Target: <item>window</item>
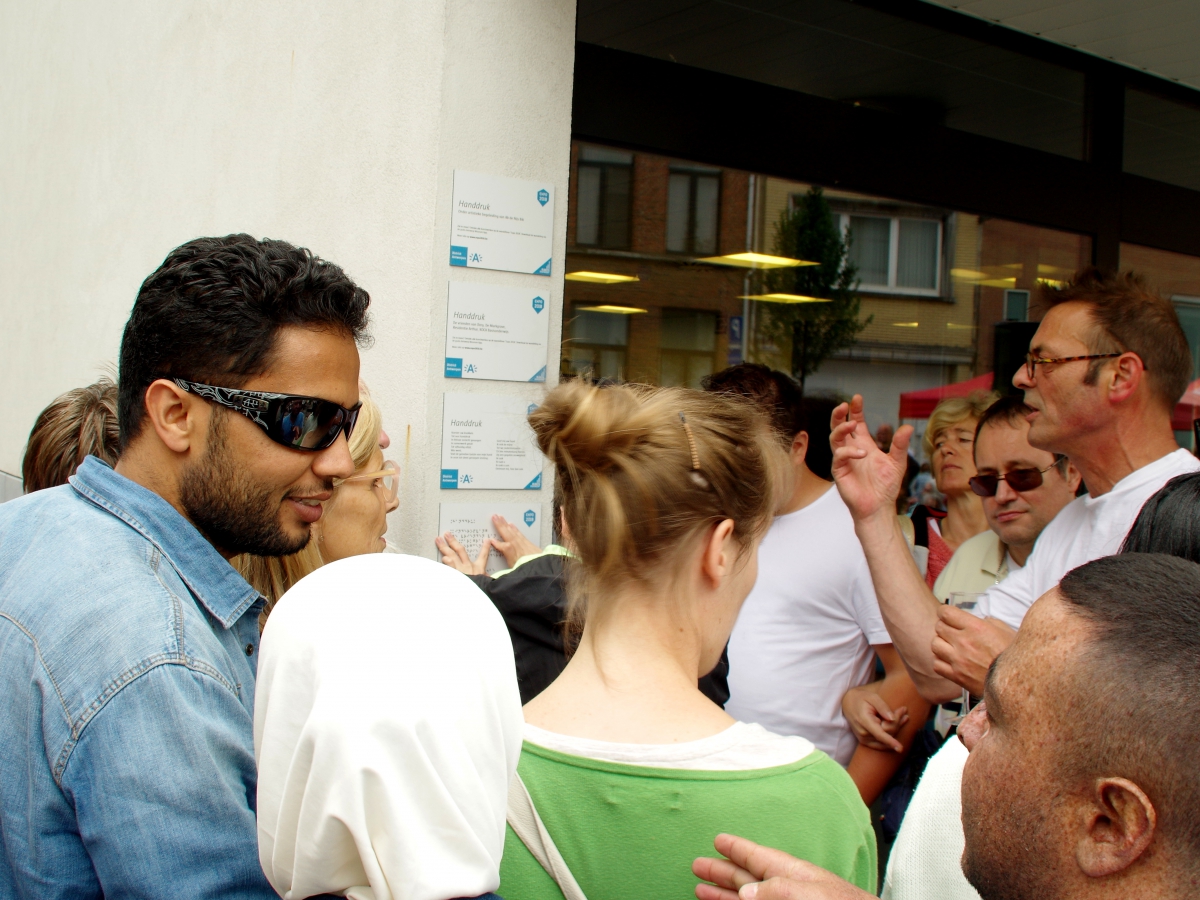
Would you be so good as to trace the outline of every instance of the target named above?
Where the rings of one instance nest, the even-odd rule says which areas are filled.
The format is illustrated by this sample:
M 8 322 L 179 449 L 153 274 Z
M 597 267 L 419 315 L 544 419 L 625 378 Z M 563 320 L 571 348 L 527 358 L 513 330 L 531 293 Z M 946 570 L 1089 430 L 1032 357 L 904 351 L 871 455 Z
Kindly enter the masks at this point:
M 875 216 L 844 213 L 840 215 L 842 229 L 850 238 L 849 260 L 857 265 L 861 290 L 879 292 L 936 296 L 940 293 L 942 258 L 942 223 L 938 219 Z
M 1004 301 L 1004 321 L 1019 321 L 1023 322 L 1027 320 L 1030 296 L 1030 290 L 1005 290 Z
M 576 308 L 570 323 L 570 338 L 564 344 L 567 368 L 572 374 L 621 381 L 625 380 L 626 357 L 629 338 L 629 315 L 593 311 Z
M 630 245 L 630 214 L 632 171 L 632 154 L 601 147 L 582 147 L 577 168 L 576 224 L 576 244 L 611 249 L 628 249 Z
M 1125 117 L 1123 167 L 1125 171 L 1160 181 L 1200 191 L 1200 171 L 1196 165 L 1200 154 L 1200 108 L 1188 106 L 1133 89 L 1127 89 L 1125 96 Z
M 669 252 L 686 253 L 696 255 L 712 255 L 717 253 L 717 236 L 720 183 L 720 171 L 713 169 L 690 169 L 672 168 L 669 176 L 668 191 L 666 248 Z
M 664 309 L 662 313 L 661 340 L 660 384 L 664 386 L 684 386 L 698 389 L 702 378 L 715 371 L 716 337 L 719 319 L 717 312 L 680 309 Z

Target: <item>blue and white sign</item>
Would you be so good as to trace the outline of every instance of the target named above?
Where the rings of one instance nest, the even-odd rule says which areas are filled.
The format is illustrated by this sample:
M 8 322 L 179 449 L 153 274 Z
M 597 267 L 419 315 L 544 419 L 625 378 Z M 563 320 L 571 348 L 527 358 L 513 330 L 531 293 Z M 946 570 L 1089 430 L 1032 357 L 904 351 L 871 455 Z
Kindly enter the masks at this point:
M 444 377 L 454 378 L 533 382 L 545 382 L 547 369 L 549 321 L 545 297 L 547 292 L 477 283 L 450 282 L 448 286 L 448 311 Z
M 549 276 L 552 270 L 553 202 L 553 184 L 464 171 L 455 169 L 451 226 L 450 265 L 543 275 Z
M 440 503 L 439 534 L 451 533 L 463 546 L 472 559 L 476 558 L 486 537 L 500 539 L 492 520 L 493 515 L 499 515 L 519 529 L 526 538 L 540 547 L 542 539 L 542 531 L 538 513 L 527 506 L 513 503 Z M 509 568 L 504 558 L 494 547 L 489 554 L 486 566 L 487 573 L 491 574 Z
M 502 395 L 445 393 L 443 412 L 440 488 L 458 490 L 489 489 L 539 490 L 542 485 L 543 458 L 527 420 L 528 410 L 535 407 L 522 398 Z

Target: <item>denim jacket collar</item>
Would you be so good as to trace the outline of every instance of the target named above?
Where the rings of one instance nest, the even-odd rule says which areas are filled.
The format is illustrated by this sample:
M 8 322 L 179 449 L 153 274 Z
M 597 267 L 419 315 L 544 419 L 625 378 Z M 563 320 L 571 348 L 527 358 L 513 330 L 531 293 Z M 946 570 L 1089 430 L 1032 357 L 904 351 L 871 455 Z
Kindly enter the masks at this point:
M 71 486 L 82 497 L 119 518 L 137 531 L 158 549 L 205 608 L 226 628 L 230 628 L 260 597 L 257 593 L 197 530 L 191 523 L 159 495 L 119 474 L 98 458 L 89 455 L 70 479 Z

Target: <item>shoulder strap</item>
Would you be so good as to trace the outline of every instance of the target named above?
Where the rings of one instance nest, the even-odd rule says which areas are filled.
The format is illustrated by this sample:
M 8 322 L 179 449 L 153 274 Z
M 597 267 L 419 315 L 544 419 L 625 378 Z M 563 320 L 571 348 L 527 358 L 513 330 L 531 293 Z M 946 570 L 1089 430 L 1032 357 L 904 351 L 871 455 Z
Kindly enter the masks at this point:
M 560 888 L 566 900 L 587 900 L 585 895 L 572 874 L 545 827 L 519 774 L 515 773 L 509 785 L 507 820 L 509 825 L 534 857 Z

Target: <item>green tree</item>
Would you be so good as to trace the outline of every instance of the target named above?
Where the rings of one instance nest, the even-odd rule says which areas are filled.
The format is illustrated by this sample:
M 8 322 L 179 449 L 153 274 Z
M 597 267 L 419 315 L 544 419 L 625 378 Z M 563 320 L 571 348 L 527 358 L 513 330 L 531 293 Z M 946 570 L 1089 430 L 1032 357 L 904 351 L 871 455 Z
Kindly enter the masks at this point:
M 860 301 L 856 292 L 858 284 L 857 266 L 848 259 L 851 236 L 843 237 L 821 188 L 815 185 L 791 210 L 784 210 L 775 226 L 774 251 L 777 255 L 816 262 L 820 265 L 769 270 L 760 277 L 765 293 L 784 293 L 820 298 L 826 301 L 789 304 L 772 303 L 764 310 L 763 325 L 765 336 L 778 342 L 789 336 L 792 344 L 791 369 L 803 392 L 807 377 L 815 372 L 823 361 L 838 350 L 852 345 L 871 319 L 859 321 Z

